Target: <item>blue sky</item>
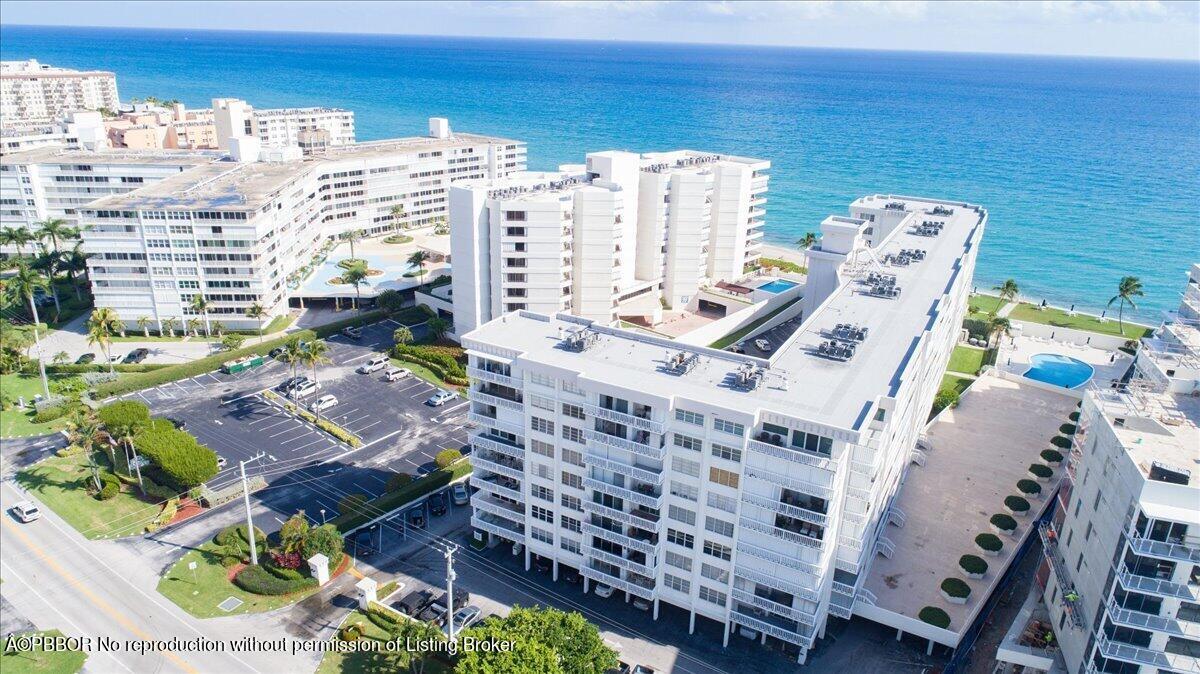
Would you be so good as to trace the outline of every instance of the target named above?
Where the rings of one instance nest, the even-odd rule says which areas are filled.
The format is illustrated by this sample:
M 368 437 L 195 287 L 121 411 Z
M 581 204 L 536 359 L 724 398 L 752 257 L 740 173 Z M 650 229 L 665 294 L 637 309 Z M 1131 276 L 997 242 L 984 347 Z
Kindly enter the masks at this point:
M 576 0 L 537 2 L 107 2 L 101 1 L 73 2 L 0 0 L 0 16 L 5 24 L 30 24 L 263 30 L 657 41 L 943 51 L 970 51 L 1200 60 L 1200 2 L 1047 1 L 1043 2 L 936 1 L 858 2 L 757 2 L 695 1 L 599 2 Z

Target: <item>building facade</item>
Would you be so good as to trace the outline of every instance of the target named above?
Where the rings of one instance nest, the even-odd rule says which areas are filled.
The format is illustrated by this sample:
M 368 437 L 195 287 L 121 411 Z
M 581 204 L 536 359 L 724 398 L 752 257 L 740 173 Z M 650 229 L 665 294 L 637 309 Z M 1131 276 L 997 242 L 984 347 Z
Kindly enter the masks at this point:
M 64 117 L 67 113 L 80 110 L 108 110 L 115 111 L 120 107 L 115 74 L 105 71 L 78 71 L 41 64 L 34 60 L 0 62 L 0 118 L 5 126 L 35 123 L 52 123 Z
M 842 279 L 819 298 L 794 333 L 767 359 L 704 348 L 680 349 L 680 344 L 561 313 L 555 316 L 523 311 L 505 313 L 462 337 L 469 359 L 473 479 L 473 525 L 487 540 L 518 545 L 528 565 L 533 554 L 579 571 L 587 588 L 596 582 L 652 604 L 656 619 L 661 601 L 688 611 L 692 630 L 699 616 L 723 624 L 727 641 L 732 631 L 783 642 L 802 662 L 830 615 L 849 617 L 865 571 L 953 348 L 966 307 L 977 250 L 988 217 L 983 209 L 966 204 L 879 196 L 902 204 L 907 215 L 891 235 L 866 245 L 867 221 L 860 222 L 856 248 L 828 250 L 828 265 L 813 272 Z M 917 248 L 922 259 L 892 264 L 881 261 Z M 919 226 L 936 212 L 943 226 L 935 234 Z
M 257 110 L 244 101 L 237 99 L 214 99 L 212 107 L 218 144 L 221 149 L 229 149 L 229 138 L 244 136 L 257 137 L 263 147 L 277 147 L 298 146 L 306 154 L 319 153 L 329 148 L 353 144 L 355 139 L 354 112 L 344 109 L 321 107 Z

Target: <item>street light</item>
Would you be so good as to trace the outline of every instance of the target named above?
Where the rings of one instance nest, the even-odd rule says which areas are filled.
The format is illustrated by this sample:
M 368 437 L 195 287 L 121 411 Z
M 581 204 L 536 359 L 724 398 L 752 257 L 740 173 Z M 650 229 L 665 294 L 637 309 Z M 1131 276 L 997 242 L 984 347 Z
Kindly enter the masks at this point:
M 326 510 L 322 507 L 319 511 L 322 517 L 322 525 L 326 524 L 326 520 L 325 516 Z

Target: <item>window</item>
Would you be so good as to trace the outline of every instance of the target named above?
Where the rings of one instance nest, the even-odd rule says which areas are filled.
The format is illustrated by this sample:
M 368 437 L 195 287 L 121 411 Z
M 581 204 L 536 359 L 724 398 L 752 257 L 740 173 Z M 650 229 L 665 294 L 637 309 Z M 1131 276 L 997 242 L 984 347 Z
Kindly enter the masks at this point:
M 729 576 L 729 572 L 720 568 L 706 563 L 702 563 L 701 574 L 705 578 L 727 584 Z
M 1087 530 L 1083 535 L 1083 540 L 1088 541 L 1092 540 L 1092 523 L 1088 521 Z M 1070 546 L 1070 543 L 1066 544 Z
M 724 420 L 719 418 L 714 418 L 714 429 L 729 434 L 739 436 L 744 436 L 745 432 L 745 428 L 744 425 Z
M 531 532 L 532 538 L 538 541 L 549 544 L 553 544 L 553 533 L 535 527 L 531 527 Z
M 737 507 L 737 499 L 726 496 L 710 491 L 707 495 L 707 502 L 709 506 L 731 513 L 736 513 Z
M 673 445 L 696 451 L 701 451 L 702 447 L 702 441 L 696 438 L 676 433 L 673 433 Z
M 576 489 L 582 489 L 582 477 L 578 475 L 563 471 L 561 475 L 561 480 L 563 484 Z
M 725 606 L 727 599 L 726 595 L 723 593 L 704 586 L 700 586 L 699 591 L 699 599 L 721 606 Z
M 694 536 L 672 529 L 668 529 L 667 534 L 667 540 L 672 543 L 686 547 L 691 549 L 694 545 Z
M 581 544 L 577 541 L 564 538 L 560 542 L 560 547 L 564 550 L 576 554 L 581 554 Z
M 564 515 L 565 516 L 560 516 L 560 521 L 562 528 L 563 528 L 576 533 L 581 533 L 581 521 Z
M 1082 500 L 1081 498 L 1077 498 L 1076 509 L 1075 507 L 1074 517 L 1078 517 L 1080 509 L 1082 505 Z
M 581 452 L 567 448 L 562 448 L 561 452 L 562 454 L 562 461 L 565 463 L 576 466 L 583 466 L 584 464 Z
M 704 415 L 680 409 L 676 409 L 675 412 L 675 418 L 680 421 L 699 426 L 704 426 Z
M 555 385 L 555 379 L 551 377 L 535 372 L 530 372 L 530 382 L 553 388 Z
M 700 462 L 690 460 L 675 455 L 672 459 L 672 470 L 693 477 L 699 477 L 700 473 Z
M 533 497 L 553 503 L 554 501 L 554 495 L 552 490 L 540 485 L 532 485 L 531 490 L 531 494 Z
M 564 507 L 573 511 L 582 511 L 581 499 L 577 497 L 566 494 L 561 494 L 561 505 Z
M 579 406 L 567 403 L 562 403 L 562 413 L 566 416 L 582 420 L 586 418 L 583 408 Z
M 741 462 L 741 450 L 715 443 L 711 445 L 711 454 L 715 457 L 737 462 Z
M 737 488 L 739 483 L 738 474 L 714 467 L 710 467 L 710 481 L 720 485 Z
M 529 395 L 529 400 L 532 406 L 544 410 L 553 412 L 555 409 L 555 401 L 551 398 L 534 394 Z
M 1075 569 L 1077 573 L 1080 569 L 1084 559 L 1084 556 L 1082 552 L 1081 552 L 1078 557 L 1077 563 Z
M 554 434 L 554 429 L 555 425 L 553 422 L 537 417 L 531 417 L 531 428 L 536 431 L 552 435 Z
M 731 548 L 706 540 L 704 542 L 703 550 L 705 554 L 727 561 L 731 560 Z
M 533 463 L 531 467 L 531 473 L 535 476 L 547 480 L 551 479 L 552 469 L 548 465 L 536 463 Z
M 668 518 L 690 525 L 695 525 L 696 519 L 696 513 L 680 506 L 671 504 L 669 507 L 668 514 Z
M 665 557 L 665 563 L 671 566 L 691 572 L 692 568 L 692 558 L 667 549 Z
M 1102 491 L 1098 490 L 1094 501 L 1093 508 L 1094 511 L 1098 510 L 1098 506 L 1102 499 Z
M 831 455 L 832 447 L 832 439 L 814 434 L 795 430 L 791 432 L 791 443 L 793 447 L 805 450 L 810 452 L 822 454 L 827 456 Z
M 585 442 L 583 430 L 565 425 L 561 427 L 562 438 L 576 443 L 583 444 Z
M 555 448 L 553 444 L 532 438 L 529 439 L 530 448 L 534 453 L 551 458 L 555 458 Z
M 711 517 L 706 517 L 705 527 L 708 531 L 729 537 L 733 537 L 734 527 L 733 523 L 721 520 Z
M 690 581 L 668 574 L 664 574 L 664 584 L 668 587 L 682 593 L 690 593 Z
M 534 518 L 553 524 L 554 520 L 554 515 L 552 510 L 537 505 L 533 505 L 531 508 L 531 513 Z
M 674 481 L 670 481 L 670 494 L 693 501 L 698 501 L 698 487 L 688 485 Z

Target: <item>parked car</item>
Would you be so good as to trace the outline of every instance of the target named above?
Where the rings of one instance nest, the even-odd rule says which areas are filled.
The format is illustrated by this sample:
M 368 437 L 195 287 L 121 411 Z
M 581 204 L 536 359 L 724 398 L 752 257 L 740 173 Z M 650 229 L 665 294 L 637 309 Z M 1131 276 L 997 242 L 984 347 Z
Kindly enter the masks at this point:
M 270 350 L 268 354 L 270 358 L 274 359 L 279 357 L 285 350 L 281 345 Z
M 431 406 L 438 407 L 443 405 L 450 401 L 455 399 L 456 395 L 452 392 L 444 389 L 439 389 L 436 393 L 427 400 L 427 404 Z
M 604 674 L 631 674 L 632 670 L 631 666 L 627 663 L 623 661 L 618 661 L 617 667 L 606 670 Z
M 648 666 L 639 664 L 634 666 L 632 674 L 655 674 L 655 670 Z
M 168 421 L 178 430 L 184 430 L 186 426 L 185 420 L 175 417 L 168 416 L 164 418 Z
M 149 350 L 146 348 L 137 348 L 127 354 L 124 359 L 123 362 L 127 364 L 134 364 L 142 362 L 149 354 Z
M 75 362 L 75 364 L 90 364 L 95 360 L 96 356 L 94 353 L 83 353 Z
M 428 622 L 437 625 L 441 624 L 447 609 L 444 605 L 436 603 L 436 601 L 427 605 L 416 617 L 419 621 Z
M 411 373 L 408 369 L 396 367 L 388 367 L 384 374 L 385 381 L 392 382 L 405 378 L 411 374 Z
M 292 398 L 296 399 L 308 396 L 318 391 L 321 387 L 319 383 L 306 378 L 305 380 L 293 387 L 289 394 Z
M 443 591 L 426 609 L 426 611 L 433 609 L 432 613 L 437 614 L 437 621 L 439 624 L 443 620 L 448 609 L 448 595 Z M 470 600 L 470 596 L 468 592 L 460 588 L 456 588 L 453 595 L 455 607 L 463 606 L 467 606 Z M 426 618 L 420 618 L 424 620 L 429 620 Z
M 759 637 L 759 633 L 755 630 L 751 628 L 747 627 L 743 625 L 739 625 L 738 628 L 740 635 L 750 640 L 757 640 Z
M 594 590 L 596 595 L 602 598 L 608 598 L 613 594 L 614 590 L 612 586 L 602 583 L 597 583 Z
M 455 505 L 465 505 L 469 504 L 470 498 L 470 494 L 465 484 L 460 482 L 455 484 L 451 488 L 451 497 Z
M 428 501 L 430 506 L 430 510 L 433 516 L 440 516 L 446 513 L 448 508 L 448 497 L 444 491 L 440 491 L 430 495 Z
M 760 338 L 754 341 L 755 346 L 760 350 L 764 352 L 770 352 L 773 348 L 771 344 L 768 340 Z
M 533 565 L 536 570 L 543 573 L 551 571 L 553 567 L 553 562 L 549 559 L 539 555 L 534 558 Z
M 576 570 L 567 568 L 568 569 L 562 569 L 560 573 L 560 578 L 570 584 L 578 584 L 582 582 L 582 578 Z
M 333 394 L 325 394 L 318 398 L 309 405 L 309 410 L 315 413 L 318 413 L 337 405 L 339 401 Z
M 744 342 L 739 342 L 728 347 L 727 346 L 727 351 L 734 353 L 743 354 L 745 353 Z
M 450 635 L 451 625 L 453 625 L 453 632 L 456 634 L 465 629 L 477 621 L 480 617 L 482 613 L 481 609 L 475 606 L 467 606 L 463 608 L 456 610 L 451 620 L 447 620 L 443 632 L 448 636 Z
M 388 357 L 384 355 L 374 355 L 355 370 L 361 374 L 369 374 L 387 367 L 389 362 Z
M 651 607 L 651 603 L 640 597 L 637 597 L 632 600 L 633 607 L 639 610 L 644 611 L 648 611 Z
M 373 537 L 371 529 L 361 529 L 355 533 L 353 541 L 354 551 L 354 555 L 360 558 L 369 556 L 374 553 Z
M 20 521 L 24 523 L 32 522 L 40 518 L 41 514 L 36 504 L 29 500 L 25 500 L 12 505 L 11 510 L 12 514 Z
M 433 592 L 428 589 L 419 589 L 408 593 L 393 606 L 405 614 L 411 617 L 415 617 L 419 613 L 433 600 Z
M 217 455 L 217 465 L 219 469 L 224 469 L 227 464 L 226 458 L 220 455 Z
M 286 394 L 290 393 L 291 391 L 305 382 L 310 381 L 308 376 L 301 375 L 287 379 L 279 387 L 280 391 Z
M 345 328 L 341 331 L 343 335 L 351 339 L 357 340 L 362 338 L 363 332 L 361 327 L 350 326 Z
M 426 519 L 424 506 L 423 504 L 412 508 L 407 512 L 406 517 L 408 525 L 414 527 L 424 529 L 426 525 Z
M 113 354 L 109 356 L 108 361 L 109 363 L 116 364 L 121 363 L 123 357 L 119 354 Z

